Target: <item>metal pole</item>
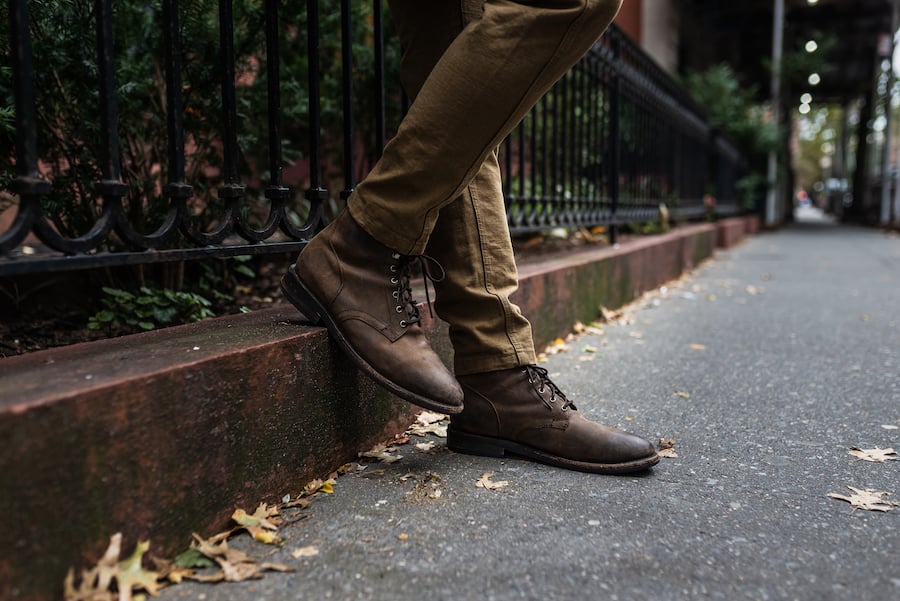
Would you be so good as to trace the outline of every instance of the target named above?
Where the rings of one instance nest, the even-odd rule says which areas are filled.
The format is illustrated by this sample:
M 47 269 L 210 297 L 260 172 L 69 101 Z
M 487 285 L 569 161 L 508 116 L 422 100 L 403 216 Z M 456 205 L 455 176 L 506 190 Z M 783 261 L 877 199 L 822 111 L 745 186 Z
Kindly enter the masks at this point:
M 898 0 L 893 0 L 890 36 L 887 59 L 890 65 L 888 68 L 886 88 L 885 109 L 885 132 L 882 169 L 882 190 L 880 223 L 885 226 L 892 221 L 891 211 L 891 183 L 896 180 L 891 173 L 892 115 L 892 95 L 895 78 L 894 73 L 893 57 L 895 45 L 894 38 L 898 25 Z
M 772 121 L 777 129 L 780 125 L 781 81 L 781 69 L 783 42 L 784 18 L 784 0 L 775 0 L 774 7 L 772 47 L 771 100 Z M 778 152 L 777 148 L 769 151 L 768 162 L 768 184 L 765 213 L 765 224 L 770 226 L 776 224 Z

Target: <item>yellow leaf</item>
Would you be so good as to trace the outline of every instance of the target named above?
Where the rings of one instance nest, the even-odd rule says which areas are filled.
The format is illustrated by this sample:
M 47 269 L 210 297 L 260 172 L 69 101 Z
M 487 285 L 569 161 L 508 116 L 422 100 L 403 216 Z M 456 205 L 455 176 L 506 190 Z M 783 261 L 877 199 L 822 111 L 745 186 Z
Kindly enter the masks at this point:
M 142 568 L 141 564 L 144 553 L 149 549 L 149 541 L 143 541 L 138 543 L 132 555 L 119 564 L 120 568 L 116 577 L 120 601 L 129 601 L 132 591 L 143 590 L 156 597 L 159 589 L 157 572 L 149 571 Z
M 256 541 L 266 544 L 275 544 L 280 540 L 277 534 L 273 532 L 265 530 L 254 530 L 251 534 Z
M 319 489 L 319 492 L 324 492 L 322 493 L 330 494 L 334 493 L 333 484 L 329 481 L 325 481 Z

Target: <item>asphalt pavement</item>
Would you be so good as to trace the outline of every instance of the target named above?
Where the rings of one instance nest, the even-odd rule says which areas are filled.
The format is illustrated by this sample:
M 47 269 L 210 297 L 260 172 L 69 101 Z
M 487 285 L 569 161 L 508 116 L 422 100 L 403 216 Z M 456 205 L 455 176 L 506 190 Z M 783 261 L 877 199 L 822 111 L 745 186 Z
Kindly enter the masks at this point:
M 900 448 L 900 236 L 879 230 L 835 225 L 812 209 L 800 213 L 801 222 L 776 232 L 759 234 L 628 307 L 616 320 L 577 335 L 543 364 L 584 414 L 654 440 L 674 439 L 672 454 L 647 473 L 635 476 L 601 476 L 567 471 L 520 460 L 483 458 L 450 453 L 439 435 L 412 436 L 392 453 L 403 458 L 392 463 L 370 460 L 338 477 L 331 494 L 318 493 L 307 509 L 283 511 L 296 522 L 282 527 L 280 548 L 237 537 L 230 544 L 261 561 L 280 562 L 295 569 L 248 582 L 176 585 L 161 591 L 160 600 L 234 601 L 317 600 L 671 600 L 707 599 L 887 601 L 900 599 L 900 506 L 887 512 L 858 509 L 827 494 L 852 495 L 851 487 L 889 493 L 882 500 L 900 502 L 900 461 L 858 461 L 849 450 Z M 498 488 L 477 487 L 484 474 Z

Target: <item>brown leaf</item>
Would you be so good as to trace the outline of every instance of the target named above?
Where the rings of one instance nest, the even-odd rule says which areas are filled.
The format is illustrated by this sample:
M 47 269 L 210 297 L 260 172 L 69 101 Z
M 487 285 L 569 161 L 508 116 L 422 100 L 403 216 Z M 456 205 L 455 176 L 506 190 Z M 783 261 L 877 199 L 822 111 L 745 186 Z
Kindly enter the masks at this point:
M 678 458 L 678 454 L 674 447 L 675 445 L 675 438 L 661 438 L 659 441 L 659 445 L 658 456 L 666 458 Z
M 360 453 L 359 456 L 378 460 L 384 463 L 392 463 L 402 460 L 402 455 L 392 454 L 398 450 L 397 447 L 391 446 L 387 446 L 383 444 L 377 445 L 369 451 Z
M 430 433 L 443 438 L 447 437 L 447 428 L 448 416 L 439 413 L 428 411 L 424 411 L 418 415 L 415 423 L 405 432 L 410 435 L 423 436 Z
M 882 463 L 888 461 L 892 461 L 897 460 L 898 456 L 893 448 L 882 449 L 878 448 L 872 449 L 862 449 L 854 447 L 850 447 L 849 454 L 857 458 L 858 461 L 865 461 Z
M 900 503 L 887 499 L 891 494 L 890 492 L 878 491 L 871 489 L 858 489 L 851 486 L 846 486 L 854 493 L 849 496 L 841 495 L 834 493 L 827 493 L 828 497 L 846 501 L 850 503 L 853 507 L 853 512 L 859 509 L 884 512 L 892 511 L 896 506 L 900 506 Z
M 476 487 L 480 487 L 489 490 L 494 490 L 506 487 L 510 483 L 507 481 L 492 481 L 491 478 L 494 473 L 484 473 L 476 482 Z

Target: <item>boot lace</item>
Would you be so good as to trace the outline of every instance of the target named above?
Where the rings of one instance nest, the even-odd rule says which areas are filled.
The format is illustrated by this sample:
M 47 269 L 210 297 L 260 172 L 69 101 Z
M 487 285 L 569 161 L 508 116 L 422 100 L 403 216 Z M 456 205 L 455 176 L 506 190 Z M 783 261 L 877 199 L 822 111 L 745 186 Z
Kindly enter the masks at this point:
M 410 282 L 414 265 L 419 264 L 425 288 L 426 301 L 430 317 L 434 317 L 431 304 L 428 282 L 437 283 L 443 281 L 445 274 L 444 270 L 437 260 L 427 255 L 408 256 L 395 253 L 391 257 L 396 261 L 390 266 L 391 278 L 391 284 L 396 287 L 392 294 L 393 298 L 397 301 L 396 312 L 404 315 L 399 324 L 401 328 L 406 328 L 415 323 L 419 323 L 421 319 L 417 305 L 418 301 L 413 298 Z M 437 269 L 436 274 L 432 269 Z
M 547 407 L 552 409 L 552 406 L 558 398 L 562 400 L 561 409 L 565 411 L 577 409 L 575 406 L 555 384 L 550 378 L 547 370 L 535 365 L 529 365 L 524 368 L 524 373 L 528 375 L 528 380 L 532 387 Z M 549 391 L 549 399 L 545 393 Z

